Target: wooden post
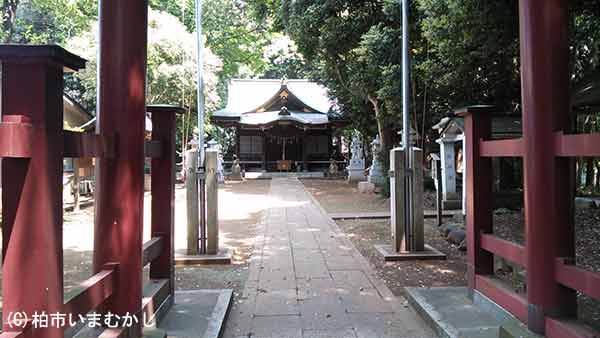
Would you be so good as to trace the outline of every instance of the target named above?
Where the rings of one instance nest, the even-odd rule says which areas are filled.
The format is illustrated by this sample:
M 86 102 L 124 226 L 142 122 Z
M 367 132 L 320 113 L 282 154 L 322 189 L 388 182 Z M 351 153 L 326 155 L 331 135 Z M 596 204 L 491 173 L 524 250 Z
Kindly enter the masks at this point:
M 304 131 L 304 136 L 302 139 L 302 155 L 303 169 L 304 173 L 309 171 L 308 160 L 308 141 L 310 136 L 305 132 Z
M 173 303 L 175 282 L 174 275 L 174 235 L 175 213 L 175 163 L 176 147 L 175 143 L 176 137 L 176 114 L 185 112 L 183 108 L 168 106 L 148 106 L 147 110 L 152 114 L 152 141 L 160 141 L 162 153 L 160 158 L 153 158 L 151 162 L 151 189 L 152 193 L 151 208 L 151 229 L 152 237 L 162 237 L 163 249 L 160 256 L 150 264 L 150 279 L 168 279 L 171 297 L 169 301 Z
M 197 171 L 198 167 L 198 153 L 197 149 L 194 149 L 186 151 L 186 173 L 187 171 L 185 186 L 186 184 L 187 226 L 187 255 L 199 255 L 199 242 L 200 238 L 199 231 L 199 214 L 198 175 Z
M 572 177 L 569 173 L 569 159 L 556 159 L 553 145 L 555 132 L 564 130 L 568 125 L 570 108 L 569 97 L 564 94 L 569 92 L 569 13 L 567 0 L 520 0 L 519 4 L 520 14 L 521 72 L 523 113 L 525 230 L 527 259 L 527 296 L 529 305 L 528 324 L 530 330 L 542 334 L 545 330 L 545 320 L 546 316 L 575 315 L 575 292 L 560 286 L 554 278 L 557 257 L 574 257 L 574 242 L 572 209 L 573 197 L 568 188 Z
M 0 62 L 2 77 L 1 96 L 2 125 L 32 130 L 32 138 L 22 134 L 15 134 L 10 149 L 3 149 L 5 154 L 13 154 L 4 158 L 2 162 L 2 223 L 3 257 L 2 298 L 3 332 L 20 331 L 23 327 L 15 327 L 10 321 L 14 313 L 25 313 L 30 320 L 35 312 L 62 313 L 63 305 L 63 242 L 62 238 L 63 210 L 62 188 L 63 166 L 63 68 L 78 69 L 84 67 L 85 61 L 56 46 L 32 46 L 0 45 Z M 64 328 L 52 327 L 40 330 L 40 336 L 52 338 L 62 338 Z M 15 153 L 15 148 L 28 148 L 28 153 Z
M 476 173 L 467 177 L 466 199 L 467 203 L 467 215 L 466 219 L 467 227 L 467 280 L 471 294 L 476 287 L 475 283 L 476 275 L 493 275 L 493 254 L 481 248 L 481 233 L 492 233 L 493 229 L 492 188 L 492 175 L 491 158 L 480 157 L 480 140 L 491 138 L 491 108 L 468 107 L 457 111 L 457 115 L 464 117 L 465 121 L 466 157 L 466 168 L 468 173 Z
M 102 134 L 117 134 L 116 151 L 118 158 L 109 159 L 103 158 L 98 160 L 96 179 L 97 184 L 94 244 L 94 269 L 96 273 L 102 270 L 105 264 L 115 262 L 120 264 L 115 293 L 108 302 L 106 310 L 118 315 L 137 313 L 141 310 L 142 288 L 142 256 L 144 177 L 144 148 L 146 105 L 146 87 L 147 19 L 148 3 L 143 0 L 124 0 L 118 1 L 100 0 L 99 6 L 100 28 L 99 76 L 98 87 L 98 112 L 97 131 Z M 129 330 L 132 335 L 137 336 L 141 334 L 141 324 Z
M 206 253 L 210 255 L 214 255 L 218 253 L 219 249 L 219 240 L 218 236 L 219 232 L 218 223 L 218 192 L 217 169 L 217 151 L 211 149 L 206 151 L 206 228 L 207 240 Z
M 263 153 L 262 170 L 263 172 L 267 172 L 268 171 L 267 166 L 267 141 L 266 134 L 263 130 L 262 140 L 263 144 Z

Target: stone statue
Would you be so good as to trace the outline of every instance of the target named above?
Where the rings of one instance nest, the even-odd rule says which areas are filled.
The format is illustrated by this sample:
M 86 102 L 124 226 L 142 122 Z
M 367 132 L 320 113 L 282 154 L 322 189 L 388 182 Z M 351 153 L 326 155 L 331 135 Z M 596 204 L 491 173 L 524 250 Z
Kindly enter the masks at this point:
M 371 149 L 373 157 L 373 161 L 369 171 L 368 182 L 377 185 L 381 185 L 385 184 L 385 178 L 383 174 L 383 170 L 380 158 L 381 144 L 380 139 L 378 135 L 371 144 Z
M 329 169 L 328 174 L 329 172 L 329 176 L 337 176 L 339 173 L 337 164 L 335 160 L 336 159 L 331 158 L 329 162 L 330 162 Z
M 366 180 L 365 169 L 365 161 L 363 151 L 363 145 L 362 140 L 359 133 L 355 132 L 353 136 L 352 142 L 350 147 L 351 153 L 351 157 L 347 168 L 348 174 L 348 181 L 353 182 L 358 182 Z
M 238 155 L 234 155 L 234 158 L 232 166 L 232 172 L 229 178 L 230 180 L 234 180 L 238 181 L 243 180 L 242 174 L 241 173 L 241 169 L 240 162 L 237 156 Z

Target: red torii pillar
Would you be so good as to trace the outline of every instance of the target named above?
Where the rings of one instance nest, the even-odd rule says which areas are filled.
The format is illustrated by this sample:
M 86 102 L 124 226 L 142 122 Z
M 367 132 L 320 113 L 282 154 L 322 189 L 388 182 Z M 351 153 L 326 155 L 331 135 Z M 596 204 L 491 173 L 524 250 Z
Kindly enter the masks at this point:
M 105 263 L 118 262 L 119 266 L 116 294 L 112 296 L 106 310 L 119 315 L 140 313 L 142 296 L 142 255 L 144 176 L 145 93 L 147 30 L 147 0 L 121 0 L 117 1 L 101 0 L 99 4 L 100 42 L 97 131 L 102 134 L 116 134 L 116 159 L 99 159 L 97 168 L 96 211 L 94 241 L 94 272 L 100 271 Z M 140 326 L 134 329 L 133 335 L 140 335 Z
M 544 333 L 545 316 L 573 315 L 575 311 L 576 293 L 559 285 L 555 278 L 555 263 L 557 257 L 574 257 L 574 243 L 571 190 L 572 167 L 569 159 L 555 157 L 554 133 L 569 128 L 569 37 L 568 33 L 569 13 L 567 0 L 520 0 L 520 30 L 522 94 L 523 114 L 525 230 L 527 257 L 528 326 L 533 332 Z
M 150 279 L 168 279 L 170 283 L 169 287 L 171 296 L 169 302 L 174 302 L 175 283 L 174 274 L 175 270 L 174 253 L 175 188 L 176 136 L 176 115 L 185 112 L 184 108 L 168 105 L 152 105 L 147 107 L 147 111 L 152 114 L 152 140 L 161 142 L 161 157 L 151 159 L 151 170 L 152 175 L 151 184 L 152 189 L 151 211 L 151 226 L 152 238 L 161 237 L 163 242 L 161 255 L 150 264 Z
M 32 46 L 2 45 L 0 49 L 2 84 L 0 88 L 3 134 L 0 150 L 4 158 L 2 162 L 3 272 L 2 283 L 3 305 L 3 332 L 20 331 L 24 328 L 12 325 L 15 313 L 25 313 L 30 321 L 34 313 L 61 313 L 63 308 L 63 261 L 62 242 L 63 209 L 62 192 L 63 156 L 63 69 L 77 70 L 85 66 L 84 60 L 56 46 Z M 62 338 L 64 328 L 54 327 L 40 330 L 39 335 L 51 338 Z

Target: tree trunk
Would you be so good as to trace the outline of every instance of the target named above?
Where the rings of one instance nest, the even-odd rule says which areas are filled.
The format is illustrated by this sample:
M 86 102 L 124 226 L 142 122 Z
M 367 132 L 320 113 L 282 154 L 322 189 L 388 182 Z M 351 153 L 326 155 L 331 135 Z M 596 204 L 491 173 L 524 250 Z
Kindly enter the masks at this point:
M 381 158 L 382 160 L 385 172 L 389 169 L 389 153 L 391 142 L 391 136 L 388 130 L 385 125 L 385 119 L 382 113 L 380 108 L 378 99 L 368 95 L 368 101 L 372 104 L 376 117 L 377 124 L 380 141 Z
M 586 163 L 586 179 L 585 186 L 588 187 L 593 187 L 594 183 L 593 181 L 594 179 L 594 159 L 592 158 L 587 158 L 585 159 Z
M 73 170 L 72 191 L 73 197 L 74 211 L 79 211 L 80 209 L 80 188 L 79 190 L 80 182 L 79 174 L 80 168 L 80 162 L 79 158 L 74 158 L 73 161 Z
M 12 41 L 16 19 L 17 11 L 19 0 L 4 0 L 2 6 L 0 15 L 2 15 L 1 20 L 2 24 L 2 28 L 6 35 L 3 37 L 4 43 L 8 43 L 12 42 Z

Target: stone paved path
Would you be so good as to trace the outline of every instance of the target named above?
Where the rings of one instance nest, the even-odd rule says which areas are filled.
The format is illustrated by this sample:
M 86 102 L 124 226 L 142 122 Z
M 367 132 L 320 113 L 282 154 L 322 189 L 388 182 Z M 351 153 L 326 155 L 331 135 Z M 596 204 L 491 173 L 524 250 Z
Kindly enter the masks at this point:
M 435 335 L 409 307 L 404 299 L 394 297 L 386 286 L 378 280 L 366 261 L 335 224 L 305 190 L 301 182 L 294 178 L 277 178 L 272 180 L 269 194 L 263 201 L 269 206 L 264 213 L 260 233 L 256 241 L 249 277 L 239 304 L 231 310 L 224 338 L 250 337 L 291 338 L 407 338 L 435 337 Z

